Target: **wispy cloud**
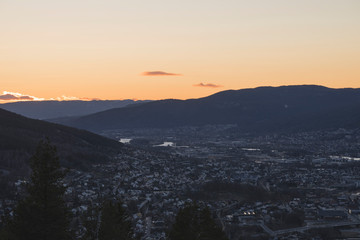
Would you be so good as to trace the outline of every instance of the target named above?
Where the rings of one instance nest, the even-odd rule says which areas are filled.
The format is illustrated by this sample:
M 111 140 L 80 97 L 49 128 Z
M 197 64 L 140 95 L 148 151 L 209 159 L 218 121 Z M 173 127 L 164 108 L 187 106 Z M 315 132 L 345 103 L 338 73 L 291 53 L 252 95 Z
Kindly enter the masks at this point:
M 63 95 L 63 96 L 49 99 L 51 100 L 64 101 L 80 100 L 80 98 L 71 96 L 67 96 Z
M 98 98 L 90 98 L 86 97 L 82 97 L 80 98 L 79 99 L 79 100 L 86 101 L 99 101 L 103 99 Z
M 35 101 L 44 100 L 43 98 L 33 97 L 35 96 L 25 95 L 20 93 L 4 91 L 3 92 L 0 96 L 0 101 Z
M 209 83 L 201 83 L 193 85 L 195 87 L 202 87 L 217 88 L 222 87 L 224 86 L 220 85 Z
M 170 73 L 162 71 L 151 71 L 147 72 L 143 72 L 142 75 L 145 76 L 182 76 L 182 74 Z
M 82 98 L 77 97 L 62 95 L 64 96 L 53 98 L 47 98 L 49 99 L 41 98 L 37 97 L 14 92 L 3 91 L 2 95 L 1 93 L 0 96 L 0 102 L 6 102 L 25 101 L 41 101 L 45 100 L 62 101 L 68 101 L 79 100 L 84 101 L 99 100 L 101 100 L 97 98 L 93 98 L 81 97 Z
M 60 101 L 77 101 L 75 100 L 85 101 L 100 100 L 99 98 L 91 98 L 83 97 L 79 98 L 79 97 L 70 96 L 62 95 L 64 96 L 54 98 L 50 98 L 49 100 Z

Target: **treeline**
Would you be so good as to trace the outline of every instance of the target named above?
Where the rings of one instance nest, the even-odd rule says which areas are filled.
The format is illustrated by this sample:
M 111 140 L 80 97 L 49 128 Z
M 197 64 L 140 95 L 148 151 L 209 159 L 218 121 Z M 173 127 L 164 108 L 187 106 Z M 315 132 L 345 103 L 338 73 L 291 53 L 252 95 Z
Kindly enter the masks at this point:
M 82 216 L 82 222 L 77 226 L 82 226 L 82 229 L 73 229 L 71 226 L 72 215 L 64 200 L 64 195 L 66 188 L 63 184 L 63 179 L 67 172 L 61 168 L 57 154 L 56 148 L 49 143 L 48 139 L 40 142 L 34 155 L 30 158 L 29 163 L 32 170 L 29 183 L 26 186 L 26 195 L 23 199 L 19 201 L 11 216 L 7 216 L 0 230 L 0 240 L 68 240 L 72 239 L 93 240 L 130 240 L 135 238 L 130 218 L 123 207 L 121 201 L 115 200 L 107 200 L 97 209 L 89 209 L 88 213 Z M 168 240 L 218 240 L 227 239 L 224 233 L 217 225 L 211 216 L 210 210 L 205 207 L 201 207 L 195 204 L 190 204 L 179 211 L 175 222 L 168 233 Z

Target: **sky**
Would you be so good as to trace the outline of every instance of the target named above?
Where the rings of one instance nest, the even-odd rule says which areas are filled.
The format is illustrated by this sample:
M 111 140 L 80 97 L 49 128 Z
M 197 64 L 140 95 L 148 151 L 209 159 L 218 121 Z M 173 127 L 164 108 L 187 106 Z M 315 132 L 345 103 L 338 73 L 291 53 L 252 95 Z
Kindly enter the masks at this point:
M 337 88 L 360 88 L 360 0 L 354 0 L 157 0 L 64 0 L 60 1 L 38 0 L 0 0 L 0 102 L 19 100 L 70 99 L 160 99 L 172 98 L 183 99 L 204 97 L 223 90 L 286 85 L 314 84 Z

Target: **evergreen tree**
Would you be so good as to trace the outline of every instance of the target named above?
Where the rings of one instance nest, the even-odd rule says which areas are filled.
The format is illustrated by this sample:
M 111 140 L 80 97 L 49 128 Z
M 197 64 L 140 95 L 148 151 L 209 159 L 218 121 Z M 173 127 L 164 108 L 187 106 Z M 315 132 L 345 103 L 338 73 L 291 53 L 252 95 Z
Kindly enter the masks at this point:
M 214 220 L 212 219 L 210 211 L 207 207 L 202 209 L 198 205 L 194 204 L 190 204 L 179 211 L 176 217 L 176 219 L 169 234 L 169 239 L 172 240 L 225 240 L 228 238 L 226 236 L 216 224 Z
M 62 181 L 65 174 L 61 169 L 55 147 L 50 144 L 48 139 L 40 142 L 35 153 L 30 160 L 30 166 L 32 170 L 30 181 L 26 187 L 28 194 L 23 200 L 19 202 L 15 210 L 14 216 L 12 220 L 8 222 L 6 229 L 7 235 L 9 239 L 24 240 L 63 240 L 70 239 L 68 213 L 63 197 L 65 190 Z
M 207 206 L 206 208 L 202 209 L 199 214 L 199 220 L 200 230 L 199 239 L 209 240 L 211 239 L 222 240 L 226 240 L 227 238 L 225 234 L 221 229 L 215 222 L 211 216 L 211 214 L 210 210 Z
M 133 239 L 133 233 L 131 223 L 126 213 L 124 208 L 122 206 L 120 201 L 115 203 L 108 201 L 103 204 L 103 208 L 101 214 L 101 220 L 98 237 L 99 240 L 129 240 Z

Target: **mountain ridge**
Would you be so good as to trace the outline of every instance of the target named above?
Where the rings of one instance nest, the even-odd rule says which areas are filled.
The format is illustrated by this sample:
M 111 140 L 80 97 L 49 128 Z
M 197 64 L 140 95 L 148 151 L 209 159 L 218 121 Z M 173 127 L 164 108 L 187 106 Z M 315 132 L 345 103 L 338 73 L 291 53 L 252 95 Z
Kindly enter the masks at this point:
M 48 119 L 64 117 L 86 115 L 102 111 L 113 108 L 118 108 L 127 106 L 133 104 L 138 104 L 144 102 L 148 102 L 148 100 L 133 100 L 127 99 L 125 100 L 100 100 L 84 101 L 80 100 L 60 101 L 53 100 L 39 101 L 29 101 L 6 103 L 0 104 L 0 108 L 22 115 L 26 117 L 37 119 Z
M 239 131 L 244 132 L 267 132 L 295 130 L 303 130 L 357 126 L 360 119 L 360 89 L 350 88 L 336 89 L 315 85 L 293 85 L 291 86 L 269 87 L 261 87 L 250 89 L 230 90 L 222 91 L 206 97 L 197 99 L 179 100 L 174 99 L 160 100 L 129 107 L 112 109 L 89 115 L 64 120 L 59 123 L 96 132 L 105 130 L 135 128 L 169 128 L 187 126 L 197 126 L 209 124 L 236 124 Z
M 72 167 L 81 166 L 85 166 L 94 162 L 101 161 L 106 161 L 111 155 L 115 155 L 123 150 L 123 145 L 115 141 L 95 134 L 90 132 L 39 120 L 32 119 L 24 117 L 18 114 L 13 113 L 6 110 L 0 109 L 0 169 L 3 168 L 17 169 L 24 168 L 27 159 L 35 149 L 39 141 L 47 137 L 53 144 L 57 146 L 61 160 L 64 166 Z

